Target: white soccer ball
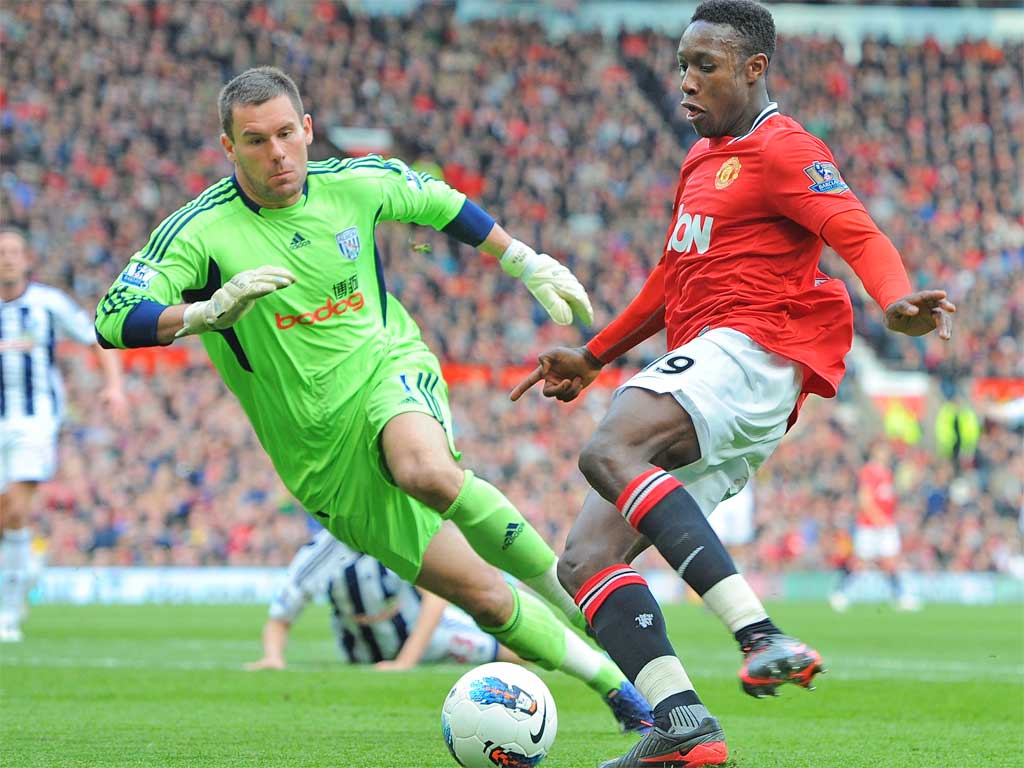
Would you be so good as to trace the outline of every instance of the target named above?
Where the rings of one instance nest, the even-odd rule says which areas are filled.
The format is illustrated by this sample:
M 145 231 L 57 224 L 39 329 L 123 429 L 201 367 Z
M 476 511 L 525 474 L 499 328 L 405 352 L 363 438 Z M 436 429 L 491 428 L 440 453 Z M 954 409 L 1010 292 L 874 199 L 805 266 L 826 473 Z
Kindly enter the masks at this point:
M 479 666 L 462 676 L 447 695 L 441 713 L 442 731 L 450 752 L 458 763 L 465 768 L 532 768 L 541 762 L 553 744 L 557 729 L 557 713 L 555 703 L 546 685 L 538 676 L 521 666 L 509 663 L 497 662 Z

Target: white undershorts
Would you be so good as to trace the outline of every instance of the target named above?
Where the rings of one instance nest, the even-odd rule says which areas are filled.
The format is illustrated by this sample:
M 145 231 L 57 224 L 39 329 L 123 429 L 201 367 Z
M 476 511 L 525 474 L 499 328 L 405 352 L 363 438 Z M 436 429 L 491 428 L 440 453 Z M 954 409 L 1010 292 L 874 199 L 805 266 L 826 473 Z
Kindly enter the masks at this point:
M 30 481 L 42 482 L 50 479 L 56 470 L 58 423 L 50 418 L 31 417 L 0 420 L 0 491 L 4 490 L 10 483 Z
M 898 526 L 856 526 L 854 534 L 854 553 L 859 560 L 873 561 L 883 558 L 893 558 L 899 556 L 901 549 L 901 541 Z
M 498 644 L 495 638 L 479 628 L 469 615 L 454 606 L 450 605 L 445 607 L 442 617 L 422 658 L 422 662 L 447 662 L 473 665 L 496 661 L 498 650 Z
M 692 418 L 702 456 L 697 462 L 670 471 L 687 489 L 707 516 L 723 500 L 739 492 L 774 450 L 787 430 L 787 424 L 802 389 L 803 371 L 800 365 L 765 349 L 744 334 L 728 328 L 714 328 L 656 360 L 623 384 L 618 391 L 630 387 L 637 387 L 661 394 L 671 394 Z

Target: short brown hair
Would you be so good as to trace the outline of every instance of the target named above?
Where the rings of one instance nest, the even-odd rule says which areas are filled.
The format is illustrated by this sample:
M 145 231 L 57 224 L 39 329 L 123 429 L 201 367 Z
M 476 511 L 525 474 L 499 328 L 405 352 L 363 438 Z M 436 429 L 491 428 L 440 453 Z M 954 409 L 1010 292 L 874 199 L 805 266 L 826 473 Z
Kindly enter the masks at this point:
M 218 100 L 219 116 L 223 132 L 229 137 L 233 138 L 232 130 L 233 124 L 233 109 L 236 104 L 249 105 L 258 105 L 282 95 L 287 95 L 300 118 L 304 114 L 301 98 L 296 84 L 286 73 L 275 67 L 263 66 L 246 70 L 229 81 L 221 90 Z

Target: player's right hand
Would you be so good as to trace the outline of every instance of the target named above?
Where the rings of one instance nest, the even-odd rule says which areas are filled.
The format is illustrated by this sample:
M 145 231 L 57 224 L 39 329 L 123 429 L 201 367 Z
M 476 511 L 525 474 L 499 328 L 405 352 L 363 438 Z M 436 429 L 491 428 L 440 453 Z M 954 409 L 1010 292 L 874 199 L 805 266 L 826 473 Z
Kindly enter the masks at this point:
M 596 379 L 602 368 L 602 364 L 584 347 L 559 347 L 538 356 L 538 365 L 510 394 L 510 399 L 515 402 L 528 390 L 540 381 L 544 382 L 543 395 L 564 402 L 572 401 L 581 393 L 583 389 Z
M 263 266 L 236 274 L 207 300 L 190 304 L 184 312 L 182 328 L 175 334 L 175 338 L 217 330 L 223 330 L 233 325 L 251 310 L 256 300 L 274 291 L 292 285 L 297 279 L 288 269 L 274 266 Z
M 257 661 L 245 663 L 242 668 L 247 671 L 256 671 L 270 669 L 276 670 L 285 669 L 286 665 L 283 659 L 265 657 Z

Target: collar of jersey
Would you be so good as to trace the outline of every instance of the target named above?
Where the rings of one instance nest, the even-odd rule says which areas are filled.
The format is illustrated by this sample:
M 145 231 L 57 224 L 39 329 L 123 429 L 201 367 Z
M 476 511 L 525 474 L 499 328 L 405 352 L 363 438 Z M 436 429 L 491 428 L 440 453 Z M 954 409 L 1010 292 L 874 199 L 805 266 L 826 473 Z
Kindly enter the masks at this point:
M 286 217 L 295 211 L 304 207 L 308 199 L 308 177 L 304 184 L 301 197 L 292 205 L 282 208 L 263 208 L 246 194 L 241 186 L 238 182 L 235 173 L 230 177 L 240 198 L 248 209 L 261 216 L 268 218 Z
M 753 122 L 749 131 L 741 136 L 737 137 L 722 136 L 709 141 L 709 144 L 713 150 L 740 141 L 753 133 L 771 117 L 780 113 L 777 102 L 771 101 L 758 115 Z

